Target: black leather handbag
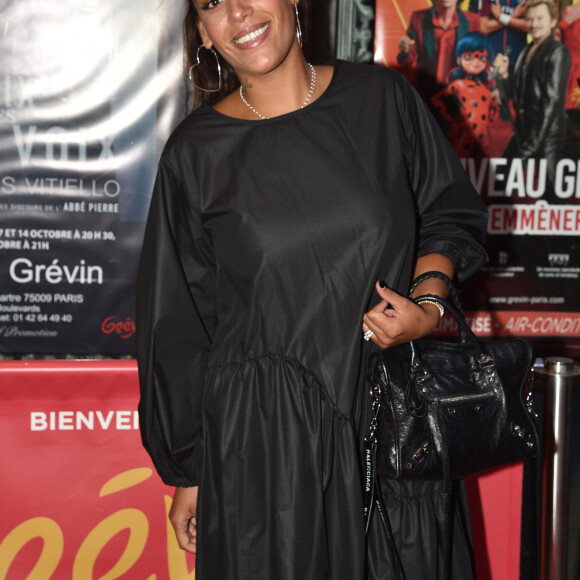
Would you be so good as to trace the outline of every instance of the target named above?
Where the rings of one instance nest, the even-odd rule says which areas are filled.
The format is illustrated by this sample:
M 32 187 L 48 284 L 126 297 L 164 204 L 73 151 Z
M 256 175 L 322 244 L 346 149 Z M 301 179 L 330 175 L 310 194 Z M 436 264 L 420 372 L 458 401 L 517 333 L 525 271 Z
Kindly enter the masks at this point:
M 460 336 L 459 342 L 425 339 L 400 345 L 371 355 L 368 367 L 368 379 L 373 400 L 373 419 L 376 429 L 377 447 L 376 472 L 394 479 L 455 479 L 506 463 L 533 457 L 539 452 L 539 440 L 531 409 L 532 348 L 528 342 L 520 338 L 481 342 L 470 329 L 461 313 L 451 304 L 436 296 L 418 296 L 417 301 L 427 298 L 442 305 L 456 320 Z
M 533 357 L 530 343 L 520 338 L 489 341 L 478 339 L 465 321 L 457 295 L 449 278 L 438 272 L 428 272 L 416 280 L 409 294 L 427 277 L 442 278 L 450 286 L 452 304 L 437 296 L 427 295 L 416 297 L 415 301 L 429 300 L 440 305 L 456 319 L 459 338 L 456 342 L 424 338 L 371 354 L 367 365 L 367 378 L 372 399 L 371 421 L 368 434 L 364 441 L 364 504 L 367 532 L 373 512 L 376 508 L 393 554 L 396 575 L 400 580 L 406 577 L 397 551 L 388 516 L 375 481 L 376 474 L 400 480 L 428 479 L 444 481 L 445 508 L 443 541 L 445 557 L 443 579 L 450 575 L 450 540 L 452 480 L 503 464 L 538 456 L 540 445 L 532 407 L 531 384 L 533 373 Z

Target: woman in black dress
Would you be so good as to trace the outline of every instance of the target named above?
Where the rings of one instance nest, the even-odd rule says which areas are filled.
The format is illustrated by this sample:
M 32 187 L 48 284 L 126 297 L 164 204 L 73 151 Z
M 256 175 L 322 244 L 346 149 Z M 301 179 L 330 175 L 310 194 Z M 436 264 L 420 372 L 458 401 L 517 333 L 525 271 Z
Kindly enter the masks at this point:
M 411 280 L 424 271 L 438 270 L 462 280 L 484 261 L 485 210 L 450 148 L 412 88 L 400 76 L 384 68 L 337 62 L 320 67 L 307 64 L 300 47 L 296 0 L 188 0 L 185 26 L 188 57 L 193 66 L 199 50 L 201 64 L 191 70 L 193 83 L 221 89 L 190 114 L 173 133 L 162 153 L 145 236 L 138 283 L 138 351 L 141 391 L 140 413 L 143 441 L 165 483 L 177 487 L 170 516 L 182 549 L 197 553 L 196 572 L 198 580 L 347 580 L 392 578 L 390 556 L 379 523 L 373 522 L 368 543 L 364 535 L 359 445 L 368 421 L 369 398 L 364 385 L 365 362 L 370 352 L 428 334 L 439 321 L 439 310 L 432 304 L 417 305 L 404 298 Z M 437 514 L 440 490 L 437 483 L 413 485 L 383 482 L 383 489 L 409 578 L 436 578 L 438 562 Z M 463 580 L 471 577 L 471 562 L 459 509 L 455 574 Z M 429 278 L 416 292 L 447 295 L 443 282 Z

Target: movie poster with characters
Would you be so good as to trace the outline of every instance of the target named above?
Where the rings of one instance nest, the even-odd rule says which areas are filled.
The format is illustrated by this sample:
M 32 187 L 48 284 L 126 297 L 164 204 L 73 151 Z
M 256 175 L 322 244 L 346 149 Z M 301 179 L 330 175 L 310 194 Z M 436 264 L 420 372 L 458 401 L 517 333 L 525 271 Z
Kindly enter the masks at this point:
M 532 340 L 537 356 L 554 354 L 578 357 L 580 353 L 580 253 L 578 246 L 580 227 L 580 3 L 557 4 L 550 0 L 436 0 L 414 0 L 404 3 L 397 0 L 377 0 L 375 62 L 397 69 L 412 82 L 429 107 L 489 210 L 487 249 L 490 262 L 461 288 L 462 300 L 473 329 L 480 335 L 519 335 Z M 453 323 L 443 318 L 438 331 L 444 333 L 453 332 Z
M 82 354 L 128 355 L 134 352 L 134 281 L 156 165 L 163 144 L 175 122 L 183 115 L 180 34 L 182 3 L 128 0 L 2 0 L 0 15 L 0 160 L 0 352 L 7 354 Z

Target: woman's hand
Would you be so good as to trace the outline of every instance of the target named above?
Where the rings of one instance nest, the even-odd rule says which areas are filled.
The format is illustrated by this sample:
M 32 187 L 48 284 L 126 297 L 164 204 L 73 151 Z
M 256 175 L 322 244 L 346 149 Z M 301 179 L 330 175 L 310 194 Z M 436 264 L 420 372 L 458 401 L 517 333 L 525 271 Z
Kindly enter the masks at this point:
M 194 487 L 176 487 L 172 505 L 169 514 L 170 521 L 173 526 L 180 548 L 195 555 L 196 551 L 196 514 L 197 508 L 198 486 Z
M 370 330 L 374 333 L 371 337 L 372 341 L 382 349 L 388 348 L 411 340 L 415 340 L 430 333 L 438 324 L 440 317 L 440 311 L 435 305 L 429 304 L 419 305 L 395 292 L 377 283 L 376 289 L 382 300 L 363 316 L 363 323 L 362 327 L 363 333 Z

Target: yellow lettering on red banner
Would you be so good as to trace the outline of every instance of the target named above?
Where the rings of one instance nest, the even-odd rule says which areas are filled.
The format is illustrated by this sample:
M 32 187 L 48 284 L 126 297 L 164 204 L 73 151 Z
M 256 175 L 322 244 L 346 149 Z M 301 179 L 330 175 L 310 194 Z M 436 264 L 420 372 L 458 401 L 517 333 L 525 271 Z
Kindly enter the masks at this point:
M 63 534 L 58 524 L 51 519 L 43 517 L 37 517 L 24 522 L 12 530 L 5 538 L 0 545 L 0 578 L 6 578 L 10 565 L 22 548 L 33 539 L 39 538 L 43 539 L 43 548 L 38 560 L 26 580 L 49 580 L 58 565 L 62 555 L 64 546 Z
M 97 525 L 88 535 L 81 546 L 74 561 L 72 580 L 86 580 L 93 577 L 93 570 L 98 556 L 107 543 L 115 536 L 122 531 L 128 529 L 130 533 L 125 549 L 118 561 L 106 574 L 100 576 L 99 580 L 115 580 L 127 572 L 139 559 L 144 549 L 148 534 L 149 526 L 147 518 L 143 512 L 135 509 L 123 509 L 112 514 Z
M 151 468 L 138 468 L 121 473 L 112 478 L 104 484 L 100 491 L 99 497 L 102 497 L 121 491 L 138 484 L 148 479 L 152 475 L 153 471 Z

